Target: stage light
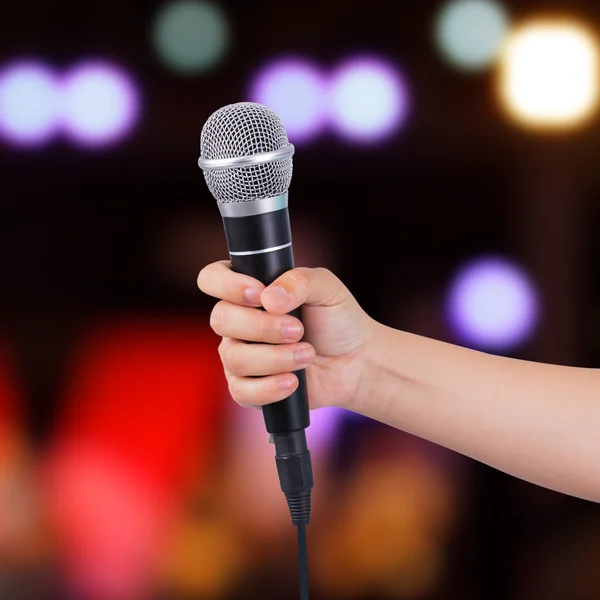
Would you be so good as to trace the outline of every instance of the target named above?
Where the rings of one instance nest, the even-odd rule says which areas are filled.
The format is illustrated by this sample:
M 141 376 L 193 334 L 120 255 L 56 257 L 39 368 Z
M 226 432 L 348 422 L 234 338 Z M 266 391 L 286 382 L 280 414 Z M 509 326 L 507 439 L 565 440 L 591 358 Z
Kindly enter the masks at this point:
M 70 376 L 59 419 L 54 426 L 54 437 L 45 456 L 41 472 L 43 502 L 61 545 L 67 581 L 78 585 L 74 598 L 149 598 L 146 587 L 151 570 L 163 548 L 165 532 L 188 487 L 192 473 L 195 486 L 204 486 L 218 449 L 218 442 L 223 432 L 225 383 L 214 337 L 205 324 L 197 320 L 134 319 L 130 322 L 99 323 L 77 350 L 76 359 L 69 369 Z
M 472 347 L 489 350 L 506 351 L 516 348 L 527 340 L 533 333 L 537 324 L 540 310 L 538 295 L 533 283 L 526 273 L 520 267 L 505 259 L 492 257 L 476 260 L 466 265 L 459 273 L 451 285 L 447 303 L 447 314 L 451 328 L 460 341 Z
M 381 142 L 396 133 L 405 122 L 409 112 L 409 95 L 406 83 L 396 68 L 386 61 L 370 57 L 356 57 L 342 64 L 333 75 L 330 90 L 330 116 L 333 126 L 341 135 L 356 142 L 369 143 Z
M 166 66 L 183 75 L 195 75 L 207 72 L 218 64 L 226 55 L 230 42 L 230 27 L 227 19 L 220 7 L 211 2 L 188 0 L 181 0 L 163 5 L 155 17 L 152 30 L 152 40 L 157 54 Z
M 154 564 L 162 543 L 162 529 L 167 518 L 162 499 L 155 489 L 109 452 L 79 439 L 78 443 L 63 444 L 59 453 L 43 466 L 43 498 L 45 510 L 60 541 L 66 586 L 75 597 L 116 599 L 148 597 L 148 564 Z
M 595 35 L 584 26 L 575 21 L 551 19 L 544 20 L 540 19 L 523 24 L 510 35 L 500 61 L 499 80 L 500 97 L 508 114 L 522 125 L 537 128 L 560 129 L 575 127 L 587 121 L 597 108 L 599 92 L 598 71 L 599 66 L 597 41 Z
M 35 62 L 20 62 L 9 65 L 0 75 L 0 136 L 8 142 L 22 146 L 38 146 L 48 142 L 56 132 L 59 120 L 59 107 L 57 83 L 54 75 L 47 67 Z
M 300 143 L 313 139 L 322 131 L 326 123 L 327 110 L 326 85 L 323 75 L 316 66 L 305 60 L 293 58 L 283 58 L 270 63 L 258 72 L 253 81 L 249 95 L 251 100 L 268 106 L 280 116 L 293 143 Z
M 81 145 L 93 147 L 113 144 L 128 135 L 138 120 L 140 111 L 140 101 L 137 89 L 129 76 L 121 69 L 111 64 L 102 62 L 86 62 L 73 69 L 67 77 L 63 87 L 63 111 L 62 115 L 63 125 L 66 135 Z
M 317 456 L 323 453 L 327 453 L 334 449 L 337 443 L 340 429 L 343 421 L 347 414 L 347 411 L 336 407 L 326 407 L 311 412 L 311 425 L 306 431 L 308 443 L 312 453 Z
M 497 58 L 508 31 L 510 20 L 506 8 L 501 4 L 493 0 L 453 0 L 444 5 L 438 14 L 435 25 L 435 42 L 444 58 L 452 65 L 462 70 L 474 72 L 483 70 L 491 65 Z

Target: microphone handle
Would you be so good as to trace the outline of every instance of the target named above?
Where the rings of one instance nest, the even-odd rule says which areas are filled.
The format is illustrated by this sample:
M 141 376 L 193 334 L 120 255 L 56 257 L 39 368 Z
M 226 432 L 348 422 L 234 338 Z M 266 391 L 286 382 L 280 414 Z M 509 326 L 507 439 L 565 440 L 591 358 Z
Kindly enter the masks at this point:
M 268 286 L 279 277 L 294 267 L 291 230 L 288 207 L 280 210 L 257 215 L 240 217 L 223 217 L 224 225 L 230 254 L 232 270 L 253 277 Z M 279 402 L 263 407 L 263 414 L 267 431 L 271 434 L 281 434 L 306 429 L 310 424 L 310 417 L 307 392 L 306 374 L 303 370 L 295 373 L 299 380 L 299 386 L 291 396 Z M 301 310 L 297 309 L 290 314 L 301 320 Z

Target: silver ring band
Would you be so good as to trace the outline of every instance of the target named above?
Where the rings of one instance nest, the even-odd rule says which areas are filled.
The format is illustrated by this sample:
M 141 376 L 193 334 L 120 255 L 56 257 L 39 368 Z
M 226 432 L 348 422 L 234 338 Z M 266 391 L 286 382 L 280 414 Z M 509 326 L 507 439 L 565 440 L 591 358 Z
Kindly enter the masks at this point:
M 230 256 L 249 256 L 263 254 L 278 251 L 292 246 L 291 242 L 281 246 L 255 251 L 237 252 L 230 252 Z
M 225 203 L 218 203 L 221 215 L 228 218 L 237 218 L 258 215 L 273 212 L 287 208 L 288 204 L 288 194 L 287 192 L 278 196 L 249 202 Z
M 271 162 L 285 160 L 292 157 L 295 152 L 295 148 L 293 144 L 289 144 L 288 146 L 272 152 L 258 154 L 242 157 L 238 157 L 226 159 L 206 159 L 200 158 L 198 161 L 198 166 L 205 171 L 221 170 L 254 166 Z

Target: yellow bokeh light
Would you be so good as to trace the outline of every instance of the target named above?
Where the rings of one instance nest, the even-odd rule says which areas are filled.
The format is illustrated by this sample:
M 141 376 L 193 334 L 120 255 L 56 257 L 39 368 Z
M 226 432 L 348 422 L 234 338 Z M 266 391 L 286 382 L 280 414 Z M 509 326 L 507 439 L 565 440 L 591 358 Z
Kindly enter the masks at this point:
M 500 59 L 498 82 L 501 100 L 508 113 L 521 124 L 529 127 L 549 129 L 563 129 L 574 128 L 583 124 L 594 114 L 599 98 L 599 68 L 598 45 L 596 37 L 591 31 L 579 22 L 563 19 L 541 19 L 529 22 L 515 29 L 508 37 Z

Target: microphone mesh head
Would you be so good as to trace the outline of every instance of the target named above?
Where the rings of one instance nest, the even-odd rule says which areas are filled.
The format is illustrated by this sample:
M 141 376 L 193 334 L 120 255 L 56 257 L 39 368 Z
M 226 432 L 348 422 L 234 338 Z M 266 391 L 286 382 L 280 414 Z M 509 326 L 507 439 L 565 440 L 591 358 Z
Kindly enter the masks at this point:
M 216 111 L 207 121 L 201 134 L 201 159 L 224 159 L 237 158 L 281 150 L 289 145 L 287 134 L 281 121 L 275 112 L 260 104 L 245 102 L 226 106 Z M 253 166 L 204 171 L 205 180 L 211 192 L 218 202 L 225 203 L 249 202 L 277 196 L 288 191 L 291 183 L 293 168 L 293 158 Z

